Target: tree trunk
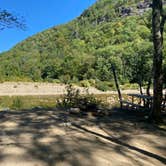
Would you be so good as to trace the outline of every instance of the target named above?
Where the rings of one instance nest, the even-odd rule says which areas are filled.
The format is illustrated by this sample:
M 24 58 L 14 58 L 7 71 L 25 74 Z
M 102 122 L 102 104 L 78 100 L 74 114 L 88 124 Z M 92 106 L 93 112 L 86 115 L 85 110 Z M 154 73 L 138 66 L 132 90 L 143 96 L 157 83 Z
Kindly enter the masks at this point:
M 140 94 L 143 95 L 142 84 L 141 80 L 139 83 Z
M 161 20 L 162 14 L 161 16 L 162 6 L 162 0 L 153 0 L 153 4 L 152 19 L 153 40 L 154 49 L 153 64 L 153 91 L 154 95 L 153 99 L 152 118 L 157 122 L 161 120 L 161 112 L 162 94 L 162 87 L 163 83 L 162 79 L 162 58 L 163 40 L 163 35 L 161 31 Z
M 151 77 L 150 75 L 148 82 L 146 92 L 147 96 L 151 96 L 150 92 L 150 88 L 152 81 Z M 149 108 L 151 108 L 150 104 L 151 104 L 150 100 L 148 98 L 147 100 L 146 107 Z
M 152 82 L 151 77 L 150 77 L 148 81 L 146 92 L 147 95 L 150 96 L 151 96 L 150 91 L 150 87 Z
M 163 100 L 163 104 L 162 109 L 164 110 L 165 109 L 166 101 L 166 90 L 164 96 Z
M 121 109 L 122 107 L 122 98 L 121 91 L 120 90 L 118 81 L 115 69 L 113 65 L 112 66 L 112 70 L 113 74 L 116 87 L 117 91 L 118 91 L 118 95 L 120 104 Z
M 142 82 L 141 80 L 139 83 L 140 94 L 143 95 Z M 143 99 L 143 102 L 145 106 L 145 99 Z M 141 98 L 139 103 L 140 105 L 141 103 Z

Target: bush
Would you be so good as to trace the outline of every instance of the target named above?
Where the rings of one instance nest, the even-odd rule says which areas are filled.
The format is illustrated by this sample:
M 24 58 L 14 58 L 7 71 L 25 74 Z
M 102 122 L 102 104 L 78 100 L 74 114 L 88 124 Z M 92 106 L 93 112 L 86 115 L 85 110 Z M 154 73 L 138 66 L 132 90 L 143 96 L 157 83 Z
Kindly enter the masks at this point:
M 88 80 L 82 80 L 81 82 L 80 80 L 80 85 L 83 87 L 90 87 L 91 86 Z
M 72 85 L 68 85 L 66 88 L 67 92 L 68 93 L 64 95 L 62 99 L 62 100 L 57 100 L 58 106 L 65 108 L 78 108 L 82 111 L 95 111 L 100 108 L 103 107 L 105 108 L 106 106 L 106 104 L 102 102 L 102 101 L 95 98 L 94 95 L 90 94 L 89 94 L 88 90 L 86 90 L 86 94 L 82 95 L 81 95 L 79 90 L 74 88 Z
M 106 83 L 109 88 L 109 90 L 116 90 L 115 83 L 116 82 L 105 82 L 105 85 Z
M 74 76 L 71 81 L 73 83 L 78 83 L 79 82 L 78 78 Z
M 0 83 L 3 83 L 5 81 L 4 76 L 1 76 L 0 74 Z
M 125 83 L 127 84 L 121 85 L 121 89 L 123 90 L 132 89 L 138 89 L 138 87 L 139 89 L 138 84 L 137 84 Z
M 106 82 L 98 81 L 96 83 L 96 88 L 102 91 L 106 91 L 110 90 L 110 88 Z
M 58 79 L 54 79 L 53 82 L 54 83 L 60 83 L 62 82 Z
M 70 75 L 66 74 L 68 75 L 61 75 L 59 78 L 59 79 L 62 83 L 67 84 L 71 82 L 71 78 Z
M 46 78 L 44 81 L 46 82 L 53 83 L 55 81 L 51 78 Z
M 96 84 L 96 80 L 94 79 L 90 79 L 89 82 L 91 86 L 95 86 Z
M 59 100 L 57 100 L 58 106 L 67 108 L 71 107 L 75 107 L 77 97 L 78 99 L 79 97 L 79 90 L 76 90 L 71 84 L 67 86 L 66 85 L 67 94 L 64 95 L 62 99 L 62 100 L 57 99 Z

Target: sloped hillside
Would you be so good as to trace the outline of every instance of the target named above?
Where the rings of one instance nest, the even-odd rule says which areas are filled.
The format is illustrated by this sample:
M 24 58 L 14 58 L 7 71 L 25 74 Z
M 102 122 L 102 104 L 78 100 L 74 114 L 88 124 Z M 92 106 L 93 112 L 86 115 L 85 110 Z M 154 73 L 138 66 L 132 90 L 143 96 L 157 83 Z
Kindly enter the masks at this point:
M 150 77 L 152 65 L 152 55 L 153 49 L 151 33 L 151 14 L 150 1 L 130 0 L 99 0 L 91 7 L 83 12 L 81 16 L 70 22 L 64 25 L 56 26 L 35 35 L 19 43 L 9 51 L 0 55 L 0 81 L 10 80 L 15 81 L 19 80 L 23 81 L 28 80 L 35 81 L 68 82 L 82 82 L 83 85 L 87 86 L 90 84 L 95 86 L 104 81 L 111 81 L 112 79 L 111 66 L 114 65 L 118 74 L 121 83 L 126 83 L 130 82 L 135 83 L 141 82 L 146 83 Z M 109 82 L 108 86 L 112 86 Z

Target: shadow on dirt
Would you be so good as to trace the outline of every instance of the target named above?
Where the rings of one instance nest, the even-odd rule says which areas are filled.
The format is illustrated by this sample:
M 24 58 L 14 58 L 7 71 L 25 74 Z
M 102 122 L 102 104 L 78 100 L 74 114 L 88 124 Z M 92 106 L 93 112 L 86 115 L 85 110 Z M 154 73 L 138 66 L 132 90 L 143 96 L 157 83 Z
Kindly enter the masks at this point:
M 32 110 L 25 110 L 21 112 L 0 112 L 1 119 L 0 124 L 1 131 L 0 132 L 0 166 L 7 162 L 9 163 L 12 158 L 12 163 L 19 158 L 21 166 L 26 163 L 36 163 L 42 166 L 69 165 L 92 165 L 93 162 L 96 165 L 102 165 L 109 164 L 110 162 L 127 164 L 127 163 L 136 165 L 143 164 L 145 161 L 151 163 L 151 160 L 154 160 L 158 163 L 166 164 L 166 159 L 163 155 L 166 150 L 158 141 L 150 138 L 145 138 L 145 141 L 150 142 L 151 148 L 155 148 L 158 151 L 163 150 L 161 155 L 151 151 L 130 144 L 135 137 L 148 134 L 154 136 L 151 138 L 160 138 L 164 139 L 166 135 L 165 131 L 159 130 L 154 126 L 142 122 L 142 116 L 140 117 L 136 114 L 131 113 L 125 114 L 127 113 L 117 110 L 113 110 L 111 117 L 91 117 L 72 115 L 66 112 L 57 110 L 44 110 L 40 109 L 36 110 Z

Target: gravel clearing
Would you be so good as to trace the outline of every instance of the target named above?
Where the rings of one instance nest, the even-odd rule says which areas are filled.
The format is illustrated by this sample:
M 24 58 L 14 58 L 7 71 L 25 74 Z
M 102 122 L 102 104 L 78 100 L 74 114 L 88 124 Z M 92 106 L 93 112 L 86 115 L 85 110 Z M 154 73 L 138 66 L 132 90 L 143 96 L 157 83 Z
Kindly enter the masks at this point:
M 95 117 L 85 117 L 73 116 L 64 111 L 52 110 L 27 110 L 29 111 L 9 112 L 0 112 L 1 121 L 0 122 L 0 166 L 164 166 L 166 163 L 166 157 L 165 159 L 166 149 L 165 147 L 166 143 L 166 135 L 165 130 L 158 129 L 154 126 L 139 121 L 138 116 L 133 116 L 126 114 L 122 111 L 118 112 L 112 112 L 111 117 L 104 117 L 99 119 Z
M 19 96 L 36 95 L 60 95 L 65 93 L 66 92 L 65 88 L 67 86 L 63 84 L 49 83 L 45 83 L 33 82 L 35 83 L 27 82 L 3 82 L 5 83 L 0 83 L 0 96 Z M 98 94 L 117 94 L 117 92 L 115 91 L 110 91 L 104 92 L 97 89 L 93 87 L 91 87 L 87 89 L 89 89 L 89 93 Z M 137 90 L 125 90 L 121 92 L 124 94 L 131 93 L 139 93 L 139 91 Z M 81 93 L 85 93 L 85 90 L 86 88 L 75 86 L 79 89 Z

